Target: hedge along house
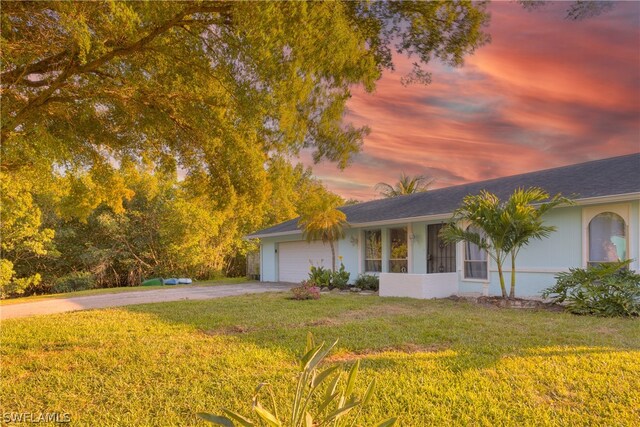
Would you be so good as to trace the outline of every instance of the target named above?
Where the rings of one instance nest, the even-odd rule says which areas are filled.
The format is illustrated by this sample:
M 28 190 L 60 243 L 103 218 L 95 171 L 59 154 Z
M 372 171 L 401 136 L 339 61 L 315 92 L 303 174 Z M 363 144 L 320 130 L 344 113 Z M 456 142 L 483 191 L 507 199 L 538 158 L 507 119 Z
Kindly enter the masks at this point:
M 405 296 L 419 298 L 447 297 L 453 294 L 500 295 L 497 268 L 484 251 L 470 243 L 446 244 L 439 238 L 439 232 L 466 195 L 487 190 L 505 201 L 516 188 L 541 187 L 551 195 L 560 194 L 574 199 L 575 205 L 555 208 L 544 216 L 545 225 L 555 225 L 558 229 L 547 239 L 532 242 L 521 250 L 516 263 L 517 281 L 516 296 L 538 296 L 541 291 L 554 283 L 554 275 L 573 267 L 585 267 L 590 264 L 632 258 L 631 269 L 640 270 L 640 153 L 445 188 L 410 195 L 372 201 L 339 208 L 345 213 L 350 224 L 345 237 L 336 243 L 337 253 L 351 275 L 351 283 L 361 273 L 380 275 L 380 296 Z M 306 243 L 298 226 L 298 220 L 294 219 L 246 236 L 260 239 L 260 281 L 298 282 L 308 278 L 310 264 L 331 267 L 330 245 L 319 242 Z M 507 274 L 511 264 L 507 262 L 505 266 Z

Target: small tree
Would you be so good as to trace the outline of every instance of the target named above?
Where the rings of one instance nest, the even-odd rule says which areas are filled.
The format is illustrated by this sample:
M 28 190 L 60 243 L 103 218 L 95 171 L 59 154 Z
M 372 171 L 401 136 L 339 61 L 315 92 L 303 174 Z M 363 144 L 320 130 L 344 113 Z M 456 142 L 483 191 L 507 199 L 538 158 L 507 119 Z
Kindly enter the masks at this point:
M 402 195 L 412 194 L 427 191 L 429 187 L 433 182 L 433 179 L 430 179 L 423 175 L 417 175 L 413 177 L 402 173 L 399 180 L 394 186 L 383 182 L 376 184 L 375 189 L 377 191 L 385 198 L 390 198 Z
M 508 298 L 515 298 L 515 261 L 520 249 L 528 244 L 533 239 L 543 239 L 557 228 L 543 225 L 542 216 L 549 210 L 563 203 L 571 203 L 569 199 L 557 195 L 550 199 L 549 194 L 540 188 L 530 188 L 528 189 L 517 189 L 506 202 L 501 202 L 497 196 L 484 190 L 478 195 L 469 195 L 464 198 L 461 206 L 455 210 L 450 222 L 441 232 L 442 239 L 452 243 L 467 241 L 473 243 L 488 253 L 489 257 L 495 261 L 497 266 L 502 294 L 502 298 L 507 298 L 507 294 L 503 271 L 504 262 L 511 257 L 511 286 Z
M 334 242 L 345 236 L 344 230 L 348 225 L 345 214 L 336 208 L 341 204 L 341 198 L 327 194 L 318 198 L 317 203 L 314 203 L 311 207 L 301 214 L 298 224 L 303 230 L 303 235 L 308 242 L 315 240 L 320 240 L 324 243 L 329 243 L 332 255 L 332 272 L 336 271 L 335 249 Z

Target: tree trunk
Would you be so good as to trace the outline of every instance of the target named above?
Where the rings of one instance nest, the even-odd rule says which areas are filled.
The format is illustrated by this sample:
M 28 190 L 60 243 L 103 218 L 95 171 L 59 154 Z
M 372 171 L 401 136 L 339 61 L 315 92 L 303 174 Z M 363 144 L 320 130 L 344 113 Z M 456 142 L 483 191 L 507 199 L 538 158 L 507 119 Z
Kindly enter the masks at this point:
M 515 296 L 515 286 L 516 282 L 515 267 L 515 254 L 513 251 L 511 254 L 511 285 L 509 298 L 514 300 Z
M 498 270 L 501 289 L 503 299 L 507 299 L 507 295 L 505 282 L 503 273 L 503 269 L 502 262 L 498 260 L 496 260 Z
M 335 255 L 335 251 L 333 243 L 334 242 L 330 240 L 329 242 L 331 250 L 332 256 L 332 272 L 334 272 L 335 274 L 336 268 Z

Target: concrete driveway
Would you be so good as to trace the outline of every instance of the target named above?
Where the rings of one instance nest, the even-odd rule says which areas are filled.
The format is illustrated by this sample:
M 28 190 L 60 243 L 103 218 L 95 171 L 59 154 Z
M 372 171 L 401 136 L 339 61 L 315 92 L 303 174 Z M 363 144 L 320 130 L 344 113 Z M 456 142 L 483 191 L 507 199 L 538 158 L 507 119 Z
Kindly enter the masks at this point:
M 286 291 L 296 285 L 281 283 L 252 283 L 201 287 L 200 286 L 173 288 L 133 292 L 127 292 L 88 296 L 52 299 L 4 306 L 0 306 L 0 320 L 80 310 L 104 308 L 140 304 L 186 300 L 201 300 L 256 293 Z

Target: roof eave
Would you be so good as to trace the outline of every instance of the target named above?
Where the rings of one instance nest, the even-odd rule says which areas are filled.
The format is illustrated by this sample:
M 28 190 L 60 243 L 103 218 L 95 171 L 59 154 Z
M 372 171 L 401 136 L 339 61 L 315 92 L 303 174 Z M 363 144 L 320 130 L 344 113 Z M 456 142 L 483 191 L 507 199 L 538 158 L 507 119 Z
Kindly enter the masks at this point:
M 401 224 L 411 222 L 416 222 L 440 220 L 448 220 L 451 216 L 453 212 L 435 214 L 420 216 L 397 218 L 385 220 L 358 223 L 354 222 L 350 223 L 350 228 L 358 228 Z M 640 192 L 634 192 L 615 195 L 600 196 L 574 199 L 575 205 L 587 205 L 614 202 L 620 202 L 640 200 Z M 300 229 L 283 232 L 247 235 L 244 239 L 267 238 L 303 234 Z M 568 207 L 571 205 L 564 205 L 559 207 Z

